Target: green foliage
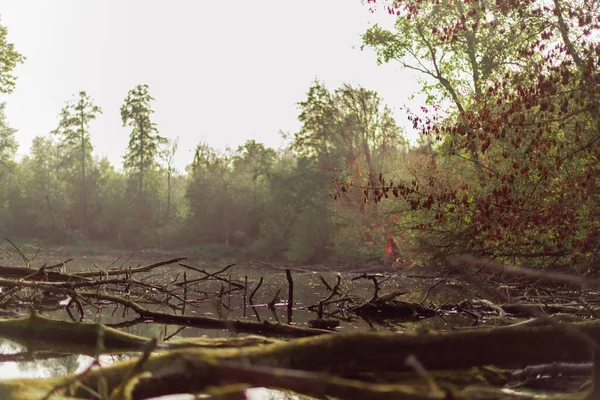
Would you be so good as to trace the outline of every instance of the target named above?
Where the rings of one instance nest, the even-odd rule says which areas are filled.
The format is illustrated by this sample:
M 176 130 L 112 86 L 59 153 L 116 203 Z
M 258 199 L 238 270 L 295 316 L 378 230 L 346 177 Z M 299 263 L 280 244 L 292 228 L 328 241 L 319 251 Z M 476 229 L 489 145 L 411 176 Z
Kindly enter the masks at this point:
M 77 159 L 83 166 L 85 160 L 91 158 L 92 147 L 88 130 L 89 124 L 92 120 L 96 119 L 98 114 L 102 114 L 101 108 L 93 104 L 92 98 L 84 91 L 80 91 L 78 99 L 67 102 L 60 114 L 60 120 L 57 129 L 52 132 L 60 138 L 62 147 L 64 147 L 70 161 Z M 81 158 L 83 153 L 85 158 Z
M 438 139 L 441 143 L 426 154 L 414 153 L 415 165 L 412 176 L 392 181 L 383 177 L 374 181 L 368 198 L 378 200 L 386 196 L 395 196 L 404 200 L 410 215 L 398 223 L 421 232 L 421 247 L 430 254 L 443 255 L 471 252 L 479 256 L 529 264 L 597 269 L 600 228 L 596 217 L 598 206 L 598 163 L 600 152 L 598 145 L 598 96 L 600 92 L 597 63 L 600 46 L 596 6 L 583 2 L 554 1 L 549 3 L 501 0 L 494 2 L 449 2 L 445 6 L 419 1 L 399 1 L 391 8 L 399 15 L 394 33 L 375 27 L 363 36 L 365 44 L 378 52 L 380 62 L 398 60 L 404 67 L 418 70 L 433 79 L 435 86 L 423 87 L 424 91 L 434 91 L 437 96 L 453 99 L 457 109 L 446 117 L 438 113 L 428 118 L 415 117 L 413 121 L 427 135 Z
M 9 43 L 7 38 L 8 32 L 7 27 L 0 25 L 0 92 L 5 93 L 11 93 L 14 89 L 16 81 L 16 77 L 12 73 L 13 69 L 19 64 L 23 63 L 25 61 L 25 57 L 18 52 L 12 43 Z
M 89 186 L 86 177 L 86 167 L 91 163 L 92 153 L 92 147 L 90 137 L 88 130 L 89 123 L 102 113 L 100 107 L 94 105 L 90 96 L 84 91 L 79 91 L 79 99 L 67 103 L 61 111 L 59 125 L 52 133 L 59 137 L 63 156 L 62 167 L 65 168 L 75 174 L 75 170 L 79 169 L 80 181 L 78 188 L 79 207 L 81 211 L 81 219 L 80 226 L 83 232 L 87 231 L 88 196 Z M 75 182 L 74 178 L 69 181 Z
M 32 143 L 30 155 L 25 157 L 21 162 L 17 171 L 18 181 L 10 190 L 8 207 L 9 213 L 14 219 L 11 225 L 16 235 L 31 236 L 43 238 L 52 238 L 57 241 L 61 242 L 69 239 L 68 221 L 69 200 L 63 195 L 66 189 L 64 177 L 64 171 L 60 166 L 62 158 L 62 150 L 51 138 L 41 137 L 35 137 Z
M 386 149 L 404 146 L 407 142 L 402 136 L 402 132 L 396 124 L 389 108 L 381 105 L 381 100 L 376 92 L 361 88 L 354 88 L 347 84 L 331 93 L 321 82 L 315 81 L 309 90 L 305 101 L 299 103 L 301 112 L 298 118 L 302 125 L 301 130 L 295 134 L 292 147 L 299 155 L 313 157 L 318 160 L 321 167 L 328 170 L 347 170 L 351 168 L 356 172 L 360 168 L 366 168 L 368 173 L 373 173 L 383 165 Z M 379 157 L 373 157 L 373 152 L 377 152 Z
M 440 104 L 449 98 L 460 112 L 469 106 L 473 93 L 477 97 L 482 94 L 482 87 L 485 82 L 502 77 L 509 66 L 523 65 L 536 57 L 520 53 L 522 43 L 532 41 L 543 30 L 541 22 L 530 7 L 514 7 L 506 8 L 504 2 L 475 1 L 471 2 L 453 1 L 445 3 L 427 2 L 416 0 L 396 1 L 393 9 L 397 16 L 394 32 L 375 25 L 363 35 L 363 46 L 376 50 L 378 63 L 398 62 L 405 68 L 422 73 L 421 90 L 428 95 L 428 105 Z
M 131 173 L 137 175 L 139 184 L 138 191 L 138 195 L 142 194 L 144 190 L 144 185 L 145 174 L 153 169 L 156 165 L 156 160 L 159 150 L 159 145 L 165 141 L 158 133 L 157 125 L 151 121 L 151 116 L 154 111 L 150 105 L 155 99 L 149 95 L 148 85 L 138 85 L 134 89 L 130 90 L 121 108 L 121 118 L 124 126 L 130 126 L 132 129 L 126 155 L 124 157 L 124 167 Z
M 6 190 L 0 190 L 0 224 L 6 229 L 11 223 L 12 216 L 7 213 L 7 207 L 10 196 L 10 190 L 7 190 L 15 179 L 16 165 L 14 161 L 14 157 L 18 146 L 15 137 L 16 130 L 11 127 L 6 120 L 5 109 L 5 103 L 0 103 L 0 186 Z
M 229 153 L 220 154 L 203 142 L 197 146 L 191 170 L 191 179 L 186 194 L 190 207 L 191 216 L 189 222 L 193 225 L 190 229 L 192 236 L 199 242 L 219 243 L 228 246 L 236 229 L 232 229 L 232 224 L 233 203 L 231 186 L 232 182 L 230 179 L 232 158 Z
M 17 142 L 15 138 L 16 129 L 10 127 L 6 119 L 5 111 L 6 103 L 0 103 L 0 167 L 4 172 L 12 167 L 14 156 L 18 148 Z
M 375 204 L 364 205 L 361 191 L 349 189 L 351 183 L 373 176 L 396 164 L 396 158 L 406 152 L 406 142 L 388 109 L 374 91 L 345 85 L 331 92 L 321 82 L 315 82 L 299 106 L 301 127 L 290 148 L 277 151 L 251 139 L 235 150 L 216 151 L 203 142 L 197 146 L 193 163 L 184 175 L 174 168 L 178 142 L 161 137 L 152 118 L 154 102 L 147 85 L 138 85 L 129 91 L 120 110 L 122 125 L 132 129 L 123 162 L 124 172 L 118 170 L 105 159 L 93 157 L 89 126 L 102 112 L 84 90 L 61 110 L 58 125 L 50 137 L 35 137 L 30 153 L 17 163 L 13 161 L 16 145 L 13 129 L 5 122 L 4 105 L 0 106 L 0 187 L 0 220 L 6 236 L 41 239 L 45 243 L 87 243 L 91 241 L 124 248 L 151 246 L 179 247 L 190 246 L 208 259 L 223 259 L 252 256 L 300 262 L 324 261 L 328 259 L 360 261 L 375 257 L 383 246 L 382 235 L 389 230 L 378 211 L 385 208 Z M 0 92 L 11 92 L 15 79 L 11 72 L 24 59 L 6 39 L 6 28 L 0 26 Z M 344 188 L 349 195 L 334 202 L 335 189 Z

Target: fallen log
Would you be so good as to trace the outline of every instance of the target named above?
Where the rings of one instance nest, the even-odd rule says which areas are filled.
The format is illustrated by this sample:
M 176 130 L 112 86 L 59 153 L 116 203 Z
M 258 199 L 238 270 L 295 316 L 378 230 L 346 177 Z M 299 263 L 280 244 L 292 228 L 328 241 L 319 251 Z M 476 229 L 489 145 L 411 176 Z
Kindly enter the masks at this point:
M 291 340 L 265 349 L 261 347 L 234 355 L 233 359 L 241 357 L 252 363 L 276 367 L 299 369 L 345 375 L 366 372 L 400 371 L 409 369 L 402 362 L 412 354 L 428 369 L 452 369 L 488 365 L 503 367 L 523 367 L 527 365 L 557 362 L 580 363 L 591 361 L 591 343 L 600 339 L 600 321 L 540 326 L 518 325 L 500 328 L 484 328 L 462 331 L 441 332 L 422 335 L 390 333 L 369 333 L 333 334 L 329 331 L 311 330 L 306 331 L 329 333 L 325 335 Z M 33 313 L 30 317 L 0 320 L 0 336 L 23 344 L 32 350 L 63 351 L 62 343 L 72 348 L 77 345 L 90 347 L 95 345 L 100 326 L 102 327 L 104 346 L 108 349 L 127 349 L 140 350 L 150 340 L 99 325 L 51 319 Z M 224 323 L 240 323 L 240 321 L 224 321 Z M 183 343 L 172 346 L 187 346 Z M 218 356 L 230 358 L 228 354 Z
M 32 309 L 28 317 L 0 319 L 0 337 L 7 339 L 25 347 L 30 351 L 46 351 L 81 354 L 112 353 L 120 353 L 130 351 L 139 351 L 147 345 L 149 339 L 130 334 L 125 332 L 98 324 L 64 321 L 42 316 Z M 97 349 L 97 338 L 99 334 L 103 336 L 103 349 Z
M 365 373 L 376 373 L 406 371 L 412 369 L 405 361 L 412 356 L 428 370 L 466 368 L 491 364 L 506 367 L 510 367 L 557 362 L 581 363 L 592 361 L 590 340 L 600 338 L 600 322 L 588 322 L 571 325 L 554 325 L 546 327 L 529 327 L 517 326 L 512 328 L 486 329 L 418 335 L 364 332 L 360 333 L 329 335 L 297 339 L 271 345 L 229 349 L 206 349 L 190 348 L 170 350 L 149 356 L 142 366 L 133 360 L 94 370 L 78 378 L 78 385 L 68 385 L 74 390 L 68 395 L 85 397 L 85 390 L 102 384 L 113 390 L 124 385 L 123 379 L 134 367 L 139 368 L 138 381 L 131 381 L 131 398 L 145 398 L 142 394 L 151 388 L 153 394 L 201 392 L 208 385 L 214 386 L 243 383 L 253 386 L 271 385 L 313 394 L 308 389 L 270 380 L 263 376 L 262 381 L 257 378 L 260 374 L 249 376 L 245 370 L 265 371 L 281 369 L 318 373 L 324 383 L 323 394 L 344 394 L 344 398 L 382 398 L 375 396 L 383 387 L 362 388 L 361 397 L 335 390 L 347 390 L 354 385 L 343 380 L 340 387 L 335 388 L 333 375 L 346 379 Z M 49 390 L 76 378 L 69 376 L 46 381 L 22 379 L 0 382 L 0 394 L 10 395 L 23 388 Z M 398 398 L 439 398 L 439 393 L 420 391 L 422 397 L 408 397 L 412 392 L 405 387 L 407 396 L 401 397 L 398 392 L 387 392 L 390 396 Z M 244 378 L 233 378 L 229 368 L 237 368 Z M 454 393 L 454 398 L 468 398 Z M 141 394 L 134 395 L 139 388 Z M 2 397 L 8 399 L 21 397 Z M 372 392 L 374 397 L 367 396 Z
M 106 354 L 120 354 L 126 352 L 138 352 L 147 346 L 151 339 L 124 332 L 101 324 L 64 321 L 43 316 L 32 310 L 30 316 L 20 318 L 0 319 L 0 337 L 7 339 L 27 348 L 29 352 L 49 352 L 65 354 L 81 354 L 94 355 L 99 353 Z M 255 346 L 278 343 L 279 340 L 258 336 L 249 335 L 240 337 L 226 338 L 180 338 L 171 340 L 167 342 L 160 342 L 157 346 L 158 350 L 196 347 L 209 348 L 219 348 Z M 102 335 L 102 348 L 98 350 L 98 335 Z

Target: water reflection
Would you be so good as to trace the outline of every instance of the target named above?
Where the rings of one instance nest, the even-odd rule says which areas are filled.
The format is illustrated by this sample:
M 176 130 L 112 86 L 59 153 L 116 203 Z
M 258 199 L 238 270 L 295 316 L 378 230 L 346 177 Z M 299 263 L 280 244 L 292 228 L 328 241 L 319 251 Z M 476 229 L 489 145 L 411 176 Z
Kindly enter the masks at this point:
M 46 359 L 44 353 L 38 354 L 28 354 L 22 346 L 0 338 L 0 353 L 5 357 L 10 357 L 11 355 L 22 354 L 33 359 L 25 361 L 8 361 L 0 362 L 0 376 L 3 379 L 20 378 L 45 378 L 83 372 L 92 362 L 94 358 L 84 355 L 63 355 L 51 356 Z M 99 358 L 100 364 L 106 366 L 118 362 L 129 359 L 135 355 L 101 355 Z
M 283 270 L 269 270 L 262 268 L 236 268 L 229 271 L 231 277 L 239 276 L 242 283 L 248 282 L 248 294 L 255 288 L 262 277 L 265 281 L 253 297 L 253 307 L 245 299 L 242 291 L 233 293 L 226 283 L 216 281 L 199 283 L 190 287 L 187 294 L 194 302 L 185 305 L 185 315 L 211 316 L 216 318 L 245 319 L 259 321 L 279 321 L 303 326 L 316 317 L 316 313 L 305 309 L 328 296 L 329 290 L 321 283 L 320 274 L 330 283 L 335 282 L 337 275 L 335 271 L 317 273 L 305 271 L 293 271 L 294 289 L 293 313 L 289 313 L 285 302 L 279 302 L 274 309 L 266 306 L 274 299 L 276 293 L 281 290 L 279 298 L 287 299 L 287 280 Z M 99 310 L 89 307 L 84 309 L 86 321 L 113 325 L 126 332 L 149 338 L 156 337 L 160 340 L 172 337 L 233 337 L 239 333 L 222 330 L 212 330 L 151 323 L 138 320 L 135 313 L 114 305 L 105 305 Z M 0 375 L 3 379 L 31 377 L 44 378 L 82 372 L 92 363 L 92 357 L 78 355 L 63 356 L 29 361 L 12 361 L 0 362 Z M 371 330 L 381 331 L 385 330 L 406 331 L 417 329 L 440 330 L 470 324 L 470 322 L 456 318 L 431 318 L 427 320 L 400 324 L 387 321 L 368 321 L 356 318 L 342 319 L 338 331 Z M 464 298 L 459 291 L 449 293 L 443 284 L 429 292 L 429 286 L 421 280 L 404 277 L 393 277 L 380 286 L 381 294 L 394 290 L 405 289 L 408 293 L 401 298 L 407 301 L 422 302 L 425 291 L 429 294 L 427 301 L 439 304 L 448 301 L 452 302 Z M 373 296 L 373 283 L 366 280 L 353 281 L 350 286 L 350 280 L 354 275 L 345 272 L 341 288 L 359 299 L 367 300 Z M 248 399 L 301 400 L 307 397 L 261 388 L 247 390 Z M 3 355 L 21 353 L 26 350 L 11 342 L 0 339 L 0 350 Z M 100 357 L 101 365 L 109 365 L 136 355 L 105 355 Z M 165 272 L 156 276 L 156 282 L 172 280 L 176 273 L 176 268 L 164 268 Z M 62 308 L 55 311 L 42 312 L 43 315 L 66 320 L 70 319 Z M 85 270 L 84 266 L 80 264 L 76 267 L 69 265 L 70 270 Z M 173 312 L 160 306 L 154 306 L 156 311 Z M 161 398 L 164 399 L 186 399 L 182 396 Z M 90 264 L 97 263 L 92 259 L 87 259 Z M 153 305 L 143 304 L 152 310 Z M 136 265 L 133 259 L 130 264 Z M 215 271 L 222 267 L 216 266 Z M 146 263 L 140 259 L 140 264 Z

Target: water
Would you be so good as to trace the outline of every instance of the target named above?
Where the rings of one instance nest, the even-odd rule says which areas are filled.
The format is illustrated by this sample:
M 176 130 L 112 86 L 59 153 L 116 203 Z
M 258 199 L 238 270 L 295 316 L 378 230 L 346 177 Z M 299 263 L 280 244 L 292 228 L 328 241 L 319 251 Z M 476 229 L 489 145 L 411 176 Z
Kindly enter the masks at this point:
M 248 280 L 247 299 L 262 277 L 264 282 L 254 296 L 254 306 L 244 302 L 243 290 L 232 293 L 230 283 L 217 281 L 203 282 L 189 286 L 187 293 L 188 300 L 193 299 L 198 302 L 186 305 L 186 314 L 209 316 L 217 318 L 242 319 L 288 323 L 306 327 L 308 321 L 316 318 L 316 312 L 305 309 L 328 296 L 329 291 L 320 280 L 319 275 L 323 276 L 331 286 L 335 285 L 338 273 L 342 278 L 340 289 L 361 301 L 368 301 L 374 294 L 374 284 L 368 279 L 351 280 L 361 274 L 347 270 L 338 272 L 335 268 L 311 267 L 299 268 L 292 271 L 294 286 L 294 306 L 292 316 L 288 315 L 286 305 L 288 286 L 284 270 L 268 267 L 245 264 L 231 268 L 220 276 L 244 284 Z M 109 324 L 119 324 L 119 328 L 135 335 L 162 340 L 176 334 L 172 337 L 231 337 L 239 334 L 231 331 L 192 328 L 181 329 L 177 326 L 152 323 L 136 323 L 129 326 L 122 326 L 123 321 L 135 321 L 137 314 L 120 306 L 107 304 L 98 309 L 89 306 L 85 308 L 85 321 Z M 84 355 L 71 355 L 46 359 L 20 360 L 6 360 L 11 355 L 22 353 L 24 349 L 9 341 L 0 339 L 0 350 L 5 358 L 0 364 L 0 375 L 3 379 L 28 377 L 45 378 L 80 372 L 86 369 L 93 360 Z M 400 274 L 391 276 L 380 287 L 379 295 L 399 289 L 408 292 L 399 298 L 406 301 L 421 302 L 427 293 L 427 302 L 439 303 L 460 300 L 465 297 L 461 287 L 453 288 L 451 284 L 443 285 L 428 293 L 433 282 Z M 344 332 L 357 330 L 394 331 L 412 330 L 420 327 L 433 330 L 447 329 L 459 325 L 468 325 L 471 321 L 462 317 L 440 318 L 436 317 L 420 321 L 405 322 L 383 321 L 368 321 L 342 313 L 338 330 Z M 107 256 L 82 257 L 67 265 L 63 272 L 95 270 L 122 265 L 123 267 L 149 264 L 158 260 L 139 258 L 120 259 Z M 145 274 L 148 281 L 158 285 L 182 279 L 182 273 L 186 272 L 188 281 L 201 277 L 202 273 L 183 269 L 175 264 L 162 267 Z M 248 392 L 249 398 L 262 399 L 301 399 L 302 397 L 264 389 L 254 389 Z M 36 305 L 43 315 L 66 320 L 70 320 L 63 307 L 55 303 L 41 307 Z M 106 365 L 136 356 L 130 355 L 106 355 L 101 357 L 100 362 Z M 211 272 L 223 269 L 222 265 L 205 266 L 194 260 L 187 260 L 185 264 Z M 280 288 L 281 290 L 274 310 L 266 307 Z M 173 312 L 167 308 L 143 303 L 144 307 L 164 312 Z M 45 261 L 50 265 L 62 260 L 49 256 Z M 22 304 L 16 310 L 25 313 L 27 304 Z M 73 315 L 77 318 L 80 313 L 72 306 Z M 326 312 L 334 311 L 335 307 L 325 308 Z M 218 293 L 227 293 L 218 298 Z M 172 299 L 173 304 L 181 303 Z M 320 272 L 310 271 L 317 268 Z

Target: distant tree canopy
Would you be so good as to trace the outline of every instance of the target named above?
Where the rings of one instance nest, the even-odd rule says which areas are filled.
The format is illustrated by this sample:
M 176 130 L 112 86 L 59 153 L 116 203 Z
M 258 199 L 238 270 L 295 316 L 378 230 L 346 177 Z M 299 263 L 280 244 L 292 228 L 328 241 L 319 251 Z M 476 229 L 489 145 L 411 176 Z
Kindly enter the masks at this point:
M 275 150 L 251 139 L 235 150 L 218 151 L 201 142 L 186 175 L 179 174 L 174 167 L 178 141 L 161 138 L 151 117 L 153 100 L 146 85 L 139 85 L 130 91 L 121 109 L 123 124 L 131 128 L 129 145 L 123 162 L 124 172 L 119 171 L 106 160 L 93 157 L 88 125 L 103 112 L 84 90 L 60 112 L 58 127 L 48 136 L 35 138 L 30 153 L 17 163 L 13 159 L 16 142 L 10 142 L 14 131 L 0 117 L 0 137 L 6 137 L 4 162 L 14 165 L 3 184 L 7 188 L 5 201 L 0 204 L 0 218 L 6 221 L 6 235 L 22 238 L 38 238 L 53 243 L 76 243 L 84 240 L 101 241 L 118 246 L 162 246 L 166 247 L 201 246 L 215 256 L 242 256 L 305 262 L 331 260 L 363 261 L 382 258 L 385 238 L 392 230 L 390 219 L 380 213 L 388 208 L 363 202 L 361 190 L 335 202 L 335 190 L 351 179 L 363 180 L 395 166 L 407 153 L 407 144 L 390 111 L 374 91 L 345 85 L 332 92 L 319 82 L 315 82 L 299 105 L 302 127 L 288 148 Z

